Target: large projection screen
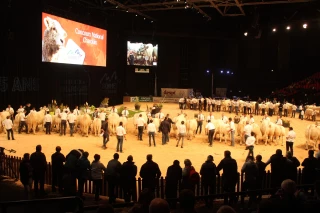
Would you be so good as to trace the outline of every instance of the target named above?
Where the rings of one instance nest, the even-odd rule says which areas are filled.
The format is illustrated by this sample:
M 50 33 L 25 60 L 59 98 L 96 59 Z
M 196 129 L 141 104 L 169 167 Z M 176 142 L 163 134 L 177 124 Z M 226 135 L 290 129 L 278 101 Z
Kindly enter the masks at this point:
M 158 62 L 158 45 L 156 44 L 137 42 L 133 42 L 127 41 L 127 65 L 144 66 L 157 66 Z
M 105 67 L 107 59 L 106 52 L 107 54 L 107 31 L 103 29 L 98 28 L 81 23 L 73 21 L 50 14 L 46 13 L 42 13 L 42 62 L 48 62 L 83 65 L 98 66 Z

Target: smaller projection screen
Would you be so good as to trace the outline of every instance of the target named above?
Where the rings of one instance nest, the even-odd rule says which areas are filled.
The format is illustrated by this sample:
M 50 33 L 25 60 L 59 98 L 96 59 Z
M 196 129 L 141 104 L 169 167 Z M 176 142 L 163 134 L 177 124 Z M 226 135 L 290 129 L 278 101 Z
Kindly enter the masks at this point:
M 42 61 L 47 62 L 82 65 L 99 66 L 105 67 L 107 59 L 106 52 L 107 54 L 107 31 L 103 29 L 98 28 L 70 20 L 46 13 L 42 13 Z
M 157 66 L 158 60 L 158 44 L 154 45 L 149 43 L 140 43 L 142 42 L 131 43 L 129 40 L 127 43 L 127 65 L 144 66 Z

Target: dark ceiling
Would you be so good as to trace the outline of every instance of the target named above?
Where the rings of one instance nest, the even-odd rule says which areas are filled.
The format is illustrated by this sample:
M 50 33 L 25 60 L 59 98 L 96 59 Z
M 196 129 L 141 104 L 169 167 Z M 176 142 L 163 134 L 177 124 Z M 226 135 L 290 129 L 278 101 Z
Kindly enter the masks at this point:
M 106 19 L 115 18 L 120 19 L 125 22 L 142 21 L 156 26 L 158 30 L 177 31 L 183 31 L 187 29 L 190 31 L 200 31 L 207 32 L 211 31 L 232 32 L 243 32 L 245 29 L 257 32 L 263 28 L 270 27 L 277 25 L 284 25 L 302 21 L 315 22 L 320 22 L 320 0 L 185 0 L 117 0 L 52 0 L 45 0 L 45 5 L 77 13 L 81 11 L 88 15 L 87 19 L 91 18 L 95 20 L 102 21 Z

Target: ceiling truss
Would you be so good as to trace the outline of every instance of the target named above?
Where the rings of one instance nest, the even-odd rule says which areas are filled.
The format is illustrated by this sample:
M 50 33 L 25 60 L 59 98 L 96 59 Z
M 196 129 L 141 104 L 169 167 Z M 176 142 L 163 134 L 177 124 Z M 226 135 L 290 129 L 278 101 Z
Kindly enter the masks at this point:
M 149 1 L 135 0 L 94 0 L 101 3 L 99 5 L 95 5 L 97 9 L 108 10 L 112 10 L 119 9 L 130 13 L 134 13 L 141 16 L 149 19 L 155 21 L 154 18 L 145 13 L 151 14 L 149 12 L 156 11 L 179 10 L 190 9 L 192 8 L 205 17 L 211 20 L 211 16 L 207 13 L 211 13 L 210 8 L 217 11 L 221 16 L 246 16 L 245 7 L 250 6 L 274 5 L 279 4 L 289 4 L 300 3 L 315 2 L 319 0 L 159 0 L 158 2 L 146 3 L 142 3 Z M 78 0 L 84 2 L 91 3 L 90 0 Z

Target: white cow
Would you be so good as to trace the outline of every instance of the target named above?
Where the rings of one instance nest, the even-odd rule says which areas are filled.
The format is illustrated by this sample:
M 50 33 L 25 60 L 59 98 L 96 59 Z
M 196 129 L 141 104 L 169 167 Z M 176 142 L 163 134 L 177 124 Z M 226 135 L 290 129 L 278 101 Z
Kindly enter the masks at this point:
M 83 115 L 78 116 L 80 126 L 80 130 L 83 137 L 84 136 L 88 137 L 90 125 L 91 125 L 92 121 L 91 117 L 87 114 L 83 114 Z
M 33 130 L 33 134 L 35 134 L 39 124 L 40 125 L 41 125 L 43 130 L 44 122 L 44 118 L 46 111 L 46 107 L 44 107 L 39 111 L 35 112 L 35 111 L 30 112 L 27 117 L 27 122 L 28 128 Z
M 99 136 L 101 129 L 101 119 L 99 118 L 95 118 L 92 123 L 92 131 L 93 129 L 92 133 L 96 136 Z
M 186 119 L 187 115 L 185 114 L 181 114 L 177 116 L 172 119 L 172 120 L 174 123 L 172 126 L 172 128 L 176 138 L 178 138 L 179 133 L 178 128 L 180 124 L 181 126 L 181 121 L 184 121 L 185 125 L 186 123 Z
M 0 133 L 4 130 L 4 126 L 3 128 L 2 122 L 8 117 L 6 116 L 10 116 L 10 113 L 7 111 L 3 111 L 1 112 L 0 113 L 0 123 L 1 121 L 0 128 Z M 3 132 L 6 133 L 6 131 Z
M 216 135 L 219 134 L 220 142 L 222 142 L 222 137 L 224 137 L 224 140 L 226 144 L 226 139 L 227 135 L 231 134 L 229 132 L 230 128 L 229 124 L 226 124 L 221 120 L 220 119 L 218 120 L 215 119 L 212 123 L 214 124 L 215 128 L 215 130 L 213 138 L 215 138 Z
M 189 119 L 191 120 L 187 120 L 186 124 L 187 138 L 188 140 L 192 140 L 195 136 L 197 127 L 197 120 L 195 119 Z
M 123 116 L 119 116 L 119 123 L 122 122 L 123 123 L 123 127 L 127 130 L 127 125 L 128 119 L 127 118 Z
M 260 128 L 262 135 L 263 140 L 265 140 L 265 145 L 267 145 L 268 141 L 268 137 L 272 142 L 273 140 L 274 133 L 275 129 L 275 125 L 277 125 L 269 121 L 265 120 L 263 120 Z
M 320 139 L 320 126 L 312 124 L 313 125 L 308 125 L 305 131 L 306 143 L 306 151 L 309 147 L 310 144 L 311 146 L 311 139 L 313 142 L 313 149 L 315 150 L 318 143 Z
M 283 138 L 285 135 L 285 129 L 284 127 L 279 125 L 275 125 L 275 127 L 274 136 L 276 145 L 279 144 L 278 141 L 281 137 L 281 144 L 283 147 Z
M 256 139 L 256 143 L 257 145 L 259 144 L 259 140 L 263 139 L 262 138 L 261 129 L 260 131 L 260 126 L 258 124 L 254 123 L 252 125 L 252 131 L 255 135 Z
M 118 114 L 119 113 L 110 113 L 108 116 L 108 126 L 110 135 L 115 135 L 116 133 L 116 129 L 118 125 L 119 127 L 119 118 L 120 118 Z

